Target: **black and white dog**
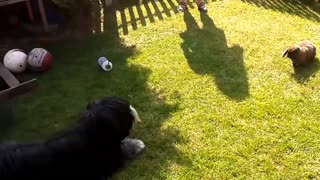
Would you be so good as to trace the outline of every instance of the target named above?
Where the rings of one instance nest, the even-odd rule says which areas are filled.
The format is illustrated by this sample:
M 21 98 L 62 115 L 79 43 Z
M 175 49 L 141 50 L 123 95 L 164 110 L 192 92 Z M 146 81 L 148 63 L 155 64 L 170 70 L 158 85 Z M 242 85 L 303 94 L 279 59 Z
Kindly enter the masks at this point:
M 105 98 L 88 104 L 86 112 L 82 116 L 79 123 L 75 127 L 56 136 L 42 142 L 27 144 L 0 144 L 0 180 L 83 180 L 99 180 L 110 177 L 125 166 L 129 162 L 133 160 L 137 155 L 141 153 L 145 146 L 141 140 L 127 138 L 134 123 L 140 120 L 138 113 L 127 101 L 117 98 Z

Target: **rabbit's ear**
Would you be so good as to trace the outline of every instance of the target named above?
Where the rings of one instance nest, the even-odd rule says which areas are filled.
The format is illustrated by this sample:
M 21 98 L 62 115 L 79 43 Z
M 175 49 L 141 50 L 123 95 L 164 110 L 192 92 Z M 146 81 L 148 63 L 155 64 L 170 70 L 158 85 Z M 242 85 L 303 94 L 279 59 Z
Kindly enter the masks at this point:
M 288 55 L 289 49 L 288 47 L 283 53 L 282 58 L 286 57 Z

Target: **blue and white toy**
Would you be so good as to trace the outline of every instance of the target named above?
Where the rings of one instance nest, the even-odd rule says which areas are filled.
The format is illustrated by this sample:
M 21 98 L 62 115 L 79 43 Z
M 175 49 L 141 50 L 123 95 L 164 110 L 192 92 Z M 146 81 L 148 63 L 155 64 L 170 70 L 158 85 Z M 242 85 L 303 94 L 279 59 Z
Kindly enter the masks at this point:
M 110 71 L 112 68 L 112 63 L 105 57 L 101 57 L 98 59 L 98 63 L 101 68 L 105 71 Z

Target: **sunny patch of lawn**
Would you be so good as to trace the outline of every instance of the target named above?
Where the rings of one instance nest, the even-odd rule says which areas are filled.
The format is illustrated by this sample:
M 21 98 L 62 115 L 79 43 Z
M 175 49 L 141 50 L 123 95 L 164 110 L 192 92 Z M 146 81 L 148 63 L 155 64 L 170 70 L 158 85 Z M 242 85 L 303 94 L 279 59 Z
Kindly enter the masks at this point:
M 305 179 L 320 178 L 320 80 L 318 72 L 320 65 L 316 63 L 296 73 L 293 69 L 290 60 L 281 58 L 282 52 L 288 46 L 301 40 L 308 39 L 320 48 L 320 22 L 319 6 L 307 6 L 296 1 L 262 0 L 231 0 L 207 2 L 209 14 L 200 14 L 195 7 L 190 7 L 188 12 L 180 13 L 175 10 L 177 3 L 170 0 L 147 2 L 117 9 L 114 13 L 119 37 L 107 30 L 105 34 L 98 35 L 87 40 L 67 42 L 56 47 L 48 47 L 55 57 L 54 70 L 39 76 L 40 87 L 33 91 L 12 101 L 16 118 L 13 125 L 1 131 L 1 138 L 25 140 L 44 138 L 73 124 L 89 100 L 110 95 L 126 98 L 136 107 L 143 120 L 137 127 L 132 136 L 143 140 L 147 147 L 145 153 L 127 169 L 118 175 L 117 179 L 286 179 Z M 101 56 L 105 56 L 113 62 L 115 68 L 110 72 L 101 72 L 97 66 L 96 61 Z

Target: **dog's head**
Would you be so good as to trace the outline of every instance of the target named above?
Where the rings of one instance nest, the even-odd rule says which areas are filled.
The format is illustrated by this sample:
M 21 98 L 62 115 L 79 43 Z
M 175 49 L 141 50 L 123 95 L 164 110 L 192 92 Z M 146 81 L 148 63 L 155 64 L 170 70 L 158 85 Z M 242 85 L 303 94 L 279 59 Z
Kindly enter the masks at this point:
M 122 140 L 129 135 L 130 131 L 132 128 L 134 123 L 141 121 L 139 116 L 136 110 L 125 100 L 118 98 L 113 98 L 107 97 L 109 98 L 105 98 L 92 102 L 87 105 L 87 110 L 84 116 L 85 124 L 88 129 L 90 136 L 94 136 L 94 138 L 108 138 L 112 141 L 118 142 Z
M 283 59 L 285 57 L 289 57 L 291 59 L 297 59 L 297 57 L 299 54 L 300 50 L 299 46 L 292 46 L 294 47 L 290 47 L 285 50 L 282 55 Z
M 299 60 L 301 59 L 301 55 L 300 53 L 301 51 L 299 46 L 292 46 L 294 47 L 290 47 L 286 49 L 283 53 L 282 57 L 285 58 L 283 57 L 287 57 L 291 59 L 294 66 L 298 64 L 299 64 Z

